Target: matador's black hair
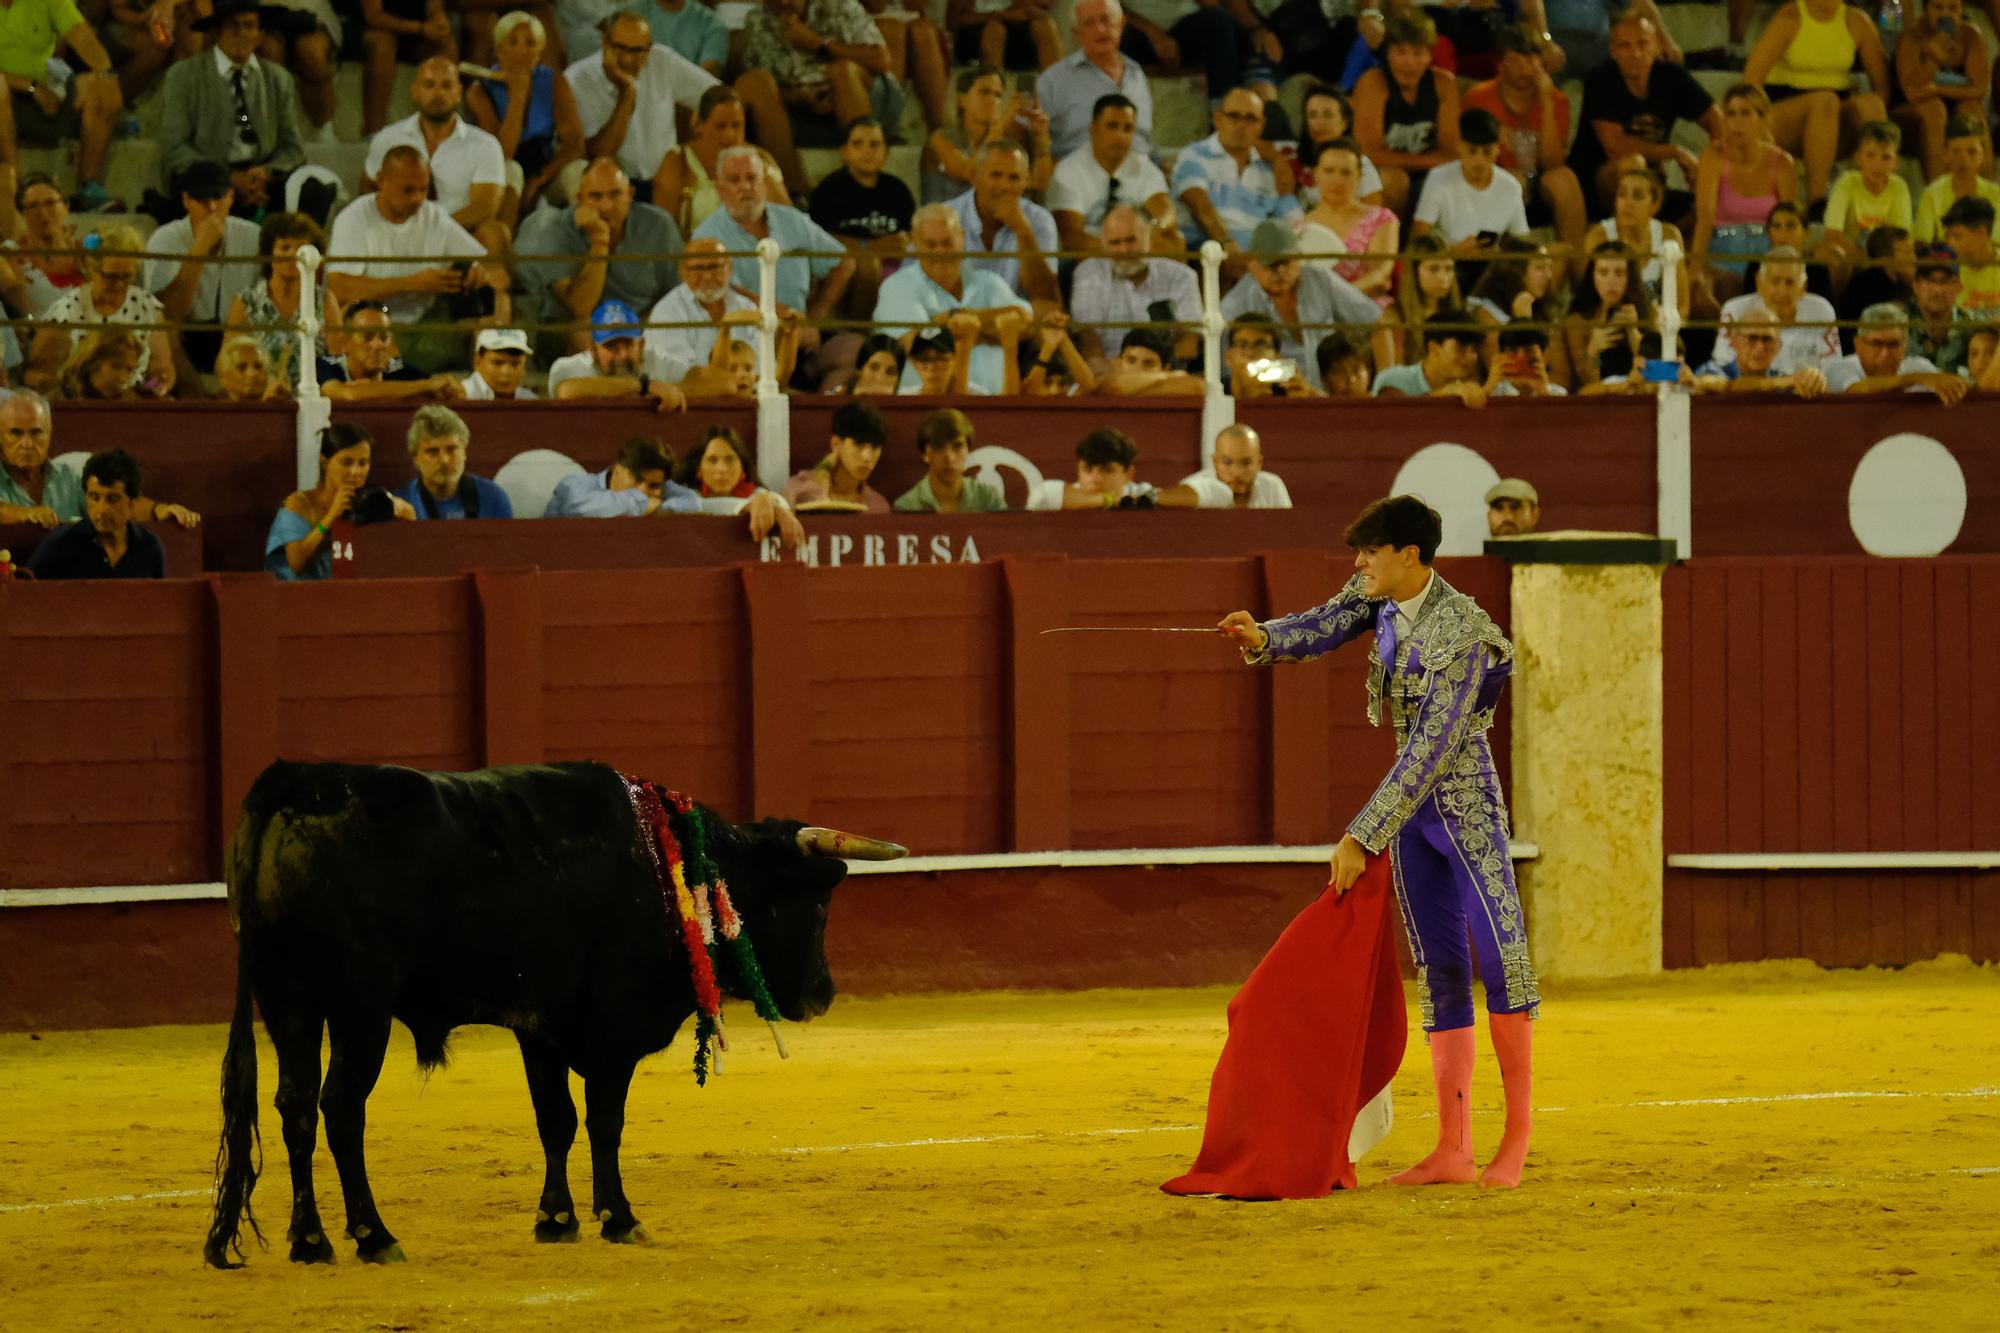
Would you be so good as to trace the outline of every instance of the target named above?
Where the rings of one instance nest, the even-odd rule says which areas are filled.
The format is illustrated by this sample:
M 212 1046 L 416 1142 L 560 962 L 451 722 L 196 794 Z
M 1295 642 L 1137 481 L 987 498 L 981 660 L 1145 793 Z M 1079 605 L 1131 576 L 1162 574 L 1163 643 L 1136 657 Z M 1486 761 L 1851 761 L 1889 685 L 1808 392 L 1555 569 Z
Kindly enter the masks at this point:
M 1385 545 L 1397 549 L 1415 545 L 1422 565 L 1430 566 L 1442 539 L 1442 521 L 1440 515 L 1414 494 L 1385 497 L 1368 505 L 1347 528 L 1344 537 L 1349 547 L 1357 550 Z

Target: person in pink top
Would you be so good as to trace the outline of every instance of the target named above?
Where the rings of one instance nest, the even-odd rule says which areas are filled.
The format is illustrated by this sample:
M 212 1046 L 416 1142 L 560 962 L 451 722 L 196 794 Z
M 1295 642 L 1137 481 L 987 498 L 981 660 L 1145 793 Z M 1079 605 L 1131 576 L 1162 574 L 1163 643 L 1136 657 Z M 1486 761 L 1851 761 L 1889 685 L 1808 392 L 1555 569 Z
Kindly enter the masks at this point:
M 1797 187 L 1794 159 L 1771 138 L 1770 100 L 1761 88 L 1739 83 L 1722 98 L 1723 133 L 1703 151 L 1696 174 L 1695 282 L 1708 284 L 1720 298 L 1740 293 L 1748 260 L 1768 247 L 1764 224 L 1774 205 L 1794 199 Z
M 1299 238 L 1301 253 L 1315 256 L 1306 262 L 1329 270 L 1384 307 L 1388 306 L 1399 237 L 1399 224 L 1395 213 L 1377 203 L 1364 202 L 1359 196 L 1365 159 L 1354 140 L 1342 137 L 1325 144 L 1313 166 L 1319 185 L 1319 203 L 1300 219 Z M 1332 259 L 1316 257 L 1329 252 L 1343 253 L 1348 258 Z

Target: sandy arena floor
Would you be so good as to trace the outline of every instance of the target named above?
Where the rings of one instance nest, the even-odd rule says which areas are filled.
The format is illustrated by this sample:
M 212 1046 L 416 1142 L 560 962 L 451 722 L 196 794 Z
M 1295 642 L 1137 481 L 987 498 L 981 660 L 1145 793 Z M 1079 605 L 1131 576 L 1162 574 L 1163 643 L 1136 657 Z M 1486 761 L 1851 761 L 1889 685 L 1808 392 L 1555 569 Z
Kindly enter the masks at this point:
M 1538 1038 L 1538 1129 L 1527 1184 L 1511 1196 L 1452 1186 L 1403 1191 L 1375 1183 L 1428 1148 L 1433 1132 L 1422 1046 L 1413 1046 L 1397 1084 L 1399 1127 L 1362 1167 L 1363 1191 L 1311 1203 L 1247 1205 L 1167 1198 L 1154 1188 L 1193 1156 L 1227 990 L 978 995 L 839 1002 L 828 1019 L 792 1033 L 793 1060 L 781 1066 L 761 1028 L 739 1019 L 727 1074 L 698 1092 L 682 1045 L 641 1069 L 626 1140 L 627 1185 L 654 1246 L 535 1246 L 529 1234 L 541 1163 L 516 1052 L 504 1033 L 468 1029 L 450 1068 L 422 1082 L 401 1029 L 369 1112 L 375 1193 L 412 1262 L 385 1270 L 354 1262 L 301 1270 L 283 1259 L 287 1202 L 268 1044 L 259 1060 L 268 1169 L 255 1198 L 274 1247 L 234 1274 L 202 1269 L 222 1029 L 191 1028 L 0 1037 L 0 1327 L 22 1330 L 205 1326 L 226 1329 L 609 1327 L 1125 1328 L 1544 1327 L 1992 1328 L 2000 1293 L 2000 972 L 1957 961 L 1882 973 L 1824 973 L 1792 963 L 1674 975 L 1646 985 L 1554 988 Z M 1474 1132 L 1484 1154 L 1499 1133 L 1497 1076 L 1482 1038 Z M 331 1229 L 341 1227 L 334 1174 L 322 1144 L 319 1187 Z M 580 1143 L 570 1176 L 587 1198 L 587 1159 Z

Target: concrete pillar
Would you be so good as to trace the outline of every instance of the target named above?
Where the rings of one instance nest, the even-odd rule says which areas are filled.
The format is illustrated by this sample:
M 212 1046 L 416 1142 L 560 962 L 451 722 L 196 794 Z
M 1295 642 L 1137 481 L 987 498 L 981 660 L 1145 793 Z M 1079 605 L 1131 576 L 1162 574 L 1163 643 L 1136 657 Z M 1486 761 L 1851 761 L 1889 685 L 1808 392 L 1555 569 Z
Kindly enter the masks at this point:
M 1550 977 L 1616 977 L 1657 972 L 1661 969 L 1663 877 L 1663 725 L 1661 571 L 1674 557 L 1674 542 L 1619 534 L 1562 533 L 1496 540 L 1487 549 L 1512 564 L 1511 631 L 1518 652 L 1512 692 L 1514 838 L 1538 846 L 1538 855 L 1518 865 L 1532 957 L 1539 972 Z

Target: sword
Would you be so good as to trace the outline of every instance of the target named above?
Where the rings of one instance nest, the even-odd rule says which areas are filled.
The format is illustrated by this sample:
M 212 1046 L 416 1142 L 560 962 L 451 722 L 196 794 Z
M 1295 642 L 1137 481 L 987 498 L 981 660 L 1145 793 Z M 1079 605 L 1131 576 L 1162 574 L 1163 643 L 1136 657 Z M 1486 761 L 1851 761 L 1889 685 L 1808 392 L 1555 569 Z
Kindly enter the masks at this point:
M 1125 627 L 1103 626 L 1081 626 L 1077 627 L 1061 627 L 1046 629 L 1040 632 L 1043 635 L 1058 633 L 1083 632 L 1185 633 L 1192 633 L 1218 635 L 1224 632 L 1213 627 Z

